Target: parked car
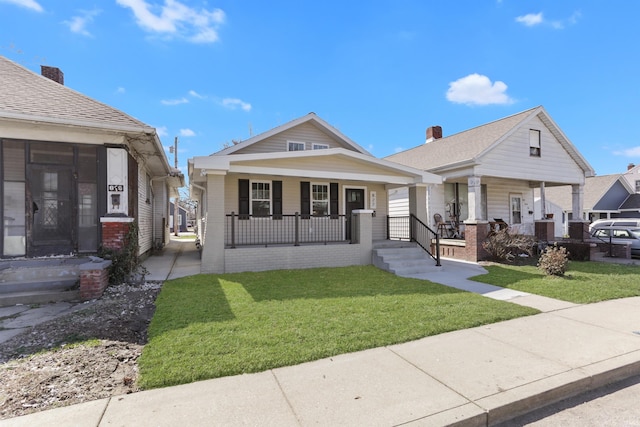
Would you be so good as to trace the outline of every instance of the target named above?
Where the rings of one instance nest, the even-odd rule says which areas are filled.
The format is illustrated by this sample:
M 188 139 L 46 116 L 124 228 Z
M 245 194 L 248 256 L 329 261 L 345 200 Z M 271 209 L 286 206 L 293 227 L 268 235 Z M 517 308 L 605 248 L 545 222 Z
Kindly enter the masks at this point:
M 610 242 L 614 244 L 631 243 L 631 256 L 640 256 L 640 228 L 625 227 L 616 225 L 614 226 L 606 226 L 600 225 L 593 228 L 591 235 L 595 238 L 608 243 Z
M 594 229 L 599 228 L 611 226 L 625 227 L 640 228 L 640 218 L 613 218 L 609 219 L 600 219 L 593 222 L 589 225 L 589 230 L 592 234 Z

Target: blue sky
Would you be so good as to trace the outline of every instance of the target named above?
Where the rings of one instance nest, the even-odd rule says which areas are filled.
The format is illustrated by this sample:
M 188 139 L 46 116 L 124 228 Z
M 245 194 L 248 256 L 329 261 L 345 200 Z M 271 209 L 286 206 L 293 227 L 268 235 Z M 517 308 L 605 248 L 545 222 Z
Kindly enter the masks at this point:
M 400 0 L 387 1 L 125 0 L 0 0 L 0 54 L 38 73 L 42 64 L 59 67 L 65 74 L 65 85 L 121 110 L 157 128 L 165 147 L 179 137 L 179 165 L 184 171 L 187 158 L 217 152 L 226 143 L 247 138 L 313 111 L 379 158 L 423 143 L 427 126 L 441 125 L 444 137 L 542 104 L 599 175 L 623 172 L 629 163 L 640 163 L 640 129 L 637 118 L 640 111 L 640 24 L 640 2 L 623 0 L 599 1 L 460 0 L 456 1 Z M 174 155 L 166 153 L 172 165 Z

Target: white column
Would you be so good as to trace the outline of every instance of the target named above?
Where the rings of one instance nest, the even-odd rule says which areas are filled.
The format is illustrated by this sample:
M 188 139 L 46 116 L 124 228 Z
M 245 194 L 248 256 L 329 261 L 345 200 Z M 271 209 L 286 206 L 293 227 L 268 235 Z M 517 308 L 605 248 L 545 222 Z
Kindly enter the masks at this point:
M 545 182 L 541 182 L 540 185 L 540 207 L 541 219 L 545 219 L 546 217 L 546 205 L 545 186 Z
M 126 216 L 128 212 L 128 154 L 125 149 L 117 148 L 107 148 L 107 215 Z
M 469 176 L 468 179 L 468 219 L 464 222 L 476 222 L 476 221 L 485 219 L 487 218 L 482 218 L 483 214 L 482 209 L 481 184 L 481 177 L 477 176 Z
M 573 184 L 572 187 L 572 216 L 574 221 L 579 221 L 583 220 L 583 211 L 584 185 L 580 184 Z
M 225 232 L 225 203 L 224 205 L 225 178 L 225 174 L 210 174 L 207 175 L 206 196 L 206 204 L 207 210 L 206 219 L 206 223 L 204 231 L 205 235 L 203 241 L 204 245 L 202 250 L 201 265 L 201 273 L 225 273 L 225 244 L 224 240 Z

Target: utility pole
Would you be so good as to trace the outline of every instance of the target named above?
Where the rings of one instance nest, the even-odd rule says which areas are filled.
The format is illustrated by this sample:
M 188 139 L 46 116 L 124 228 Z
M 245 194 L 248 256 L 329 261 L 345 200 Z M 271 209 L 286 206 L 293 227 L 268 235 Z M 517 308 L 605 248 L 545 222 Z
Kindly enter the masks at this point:
M 174 235 L 179 237 L 179 223 L 178 218 L 180 213 L 179 204 L 179 193 L 174 199 L 174 208 L 173 223 Z M 174 140 L 174 146 L 169 150 L 174 152 L 174 159 L 175 169 L 178 170 L 178 137 L 176 136 Z

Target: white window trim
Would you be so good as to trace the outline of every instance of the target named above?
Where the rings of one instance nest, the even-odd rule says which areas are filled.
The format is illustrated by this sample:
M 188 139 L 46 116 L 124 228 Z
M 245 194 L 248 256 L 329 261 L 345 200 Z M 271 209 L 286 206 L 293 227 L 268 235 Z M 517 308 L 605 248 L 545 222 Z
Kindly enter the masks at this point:
M 271 180 L 250 180 L 249 189 L 249 213 L 252 219 L 263 219 L 259 217 L 253 218 L 253 202 L 254 201 L 253 194 L 253 183 L 269 183 L 269 215 L 273 215 L 273 185 Z M 257 200 L 267 200 L 265 199 L 254 199 Z
M 531 157 L 541 157 L 541 131 L 536 129 L 529 129 L 529 149 L 530 149 L 529 153 Z M 532 149 L 537 149 L 537 154 L 533 154 Z M 534 138 L 534 135 L 537 135 L 537 138 Z
M 287 140 L 286 143 L 286 147 L 287 151 L 305 151 L 306 149 L 306 143 L 304 142 L 299 141 Z M 301 144 L 303 148 L 302 150 L 291 150 L 290 148 L 290 144 Z
M 314 143 L 312 144 L 312 148 L 313 150 L 322 149 L 329 149 L 329 145 L 328 144 Z
M 310 202 L 309 211 L 312 217 L 313 215 L 313 202 L 315 201 L 313 195 L 313 186 L 316 185 L 323 185 L 327 187 L 327 215 L 331 215 L 331 187 L 329 182 L 310 182 L 310 199 L 309 204 Z

